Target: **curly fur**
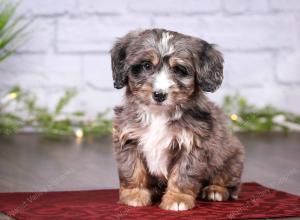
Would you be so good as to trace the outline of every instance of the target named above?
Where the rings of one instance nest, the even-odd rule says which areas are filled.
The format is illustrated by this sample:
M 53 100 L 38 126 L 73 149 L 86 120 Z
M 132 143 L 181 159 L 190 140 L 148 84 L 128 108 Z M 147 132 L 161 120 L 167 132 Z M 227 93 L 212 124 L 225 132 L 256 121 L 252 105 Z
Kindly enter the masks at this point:
M 128 205 L 137 206 L 149 205 L 157 199 L 161 201 L 160 207 L 169 210 L 185 210 L 193 208 L 198 195 L 207 200 L 220 201 L 230 199 L 236 199 L 239 191 L 244 159 L 244 149 L 240 142 L 228 130 L 225 117 L 220 109 L 206 98 L 204 92 L 213 92 L 221 85 L 223 77 L 223 58 L 221 53 L 212 45 L 203 40 L 175 32 L 162 29 L 150 29 L 131 32 L 117 41 L 111 51 L 114 86 L 118 88 L 126 87 L 124 103 L 115 108 L 113 142 L 117 160 L 120 180 L 120 202 Z M 157 88 L 157 79 L 160 74 L 164 74 L 165 80 L 162 87 L 167 95 L 166 101 L 158 102 L 153 99 L 153 93 Z

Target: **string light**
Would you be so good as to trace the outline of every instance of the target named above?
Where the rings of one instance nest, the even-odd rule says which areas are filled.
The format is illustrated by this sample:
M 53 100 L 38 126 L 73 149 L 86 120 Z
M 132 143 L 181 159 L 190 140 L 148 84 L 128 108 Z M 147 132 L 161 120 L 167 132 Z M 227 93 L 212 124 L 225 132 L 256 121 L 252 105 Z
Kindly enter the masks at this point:
M 16 92 L 12 92 L 8 94 L 1 99 L 1 103 L 5 103 L 15 99 L 18 97 L 18 93 Z
M 232 121 L 236 121 L 238 118 L 239 117 L 235 114 L 231 114 L 230 118 L 231 118 Z
M 75 128 L 75 136 L 79 139 L 83 138 L 84 134 L 82 129 L 81 128 L 77 128 L 76 130 Z
M 18 94 L 15 92 L 10 93 L 8 95 L 9 99 L 13 100 L 13 99 L 17 98 Z

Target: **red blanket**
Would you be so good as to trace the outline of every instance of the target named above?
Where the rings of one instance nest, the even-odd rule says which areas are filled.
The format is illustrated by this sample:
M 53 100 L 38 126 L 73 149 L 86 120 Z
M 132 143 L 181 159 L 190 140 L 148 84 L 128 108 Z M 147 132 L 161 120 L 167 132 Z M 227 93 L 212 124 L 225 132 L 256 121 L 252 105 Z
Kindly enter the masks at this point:
M 197 201 L 196 207 L 192 210 L 179 212 L 171 211 L 166 211 L 159 209 L 157 204 L 152 206 L 146 207 L 135 208 L 117 204 L 118 190 L 100 190 L 82 191 L 60 192 L 26 193 L 0 193 L 0 211 L 5 213 L 18 219 L 236 219 L 285 217 L 300 216 L 300 197 L 283 192 L 267 188 L 256 183 L 245 183 L 243 185 L 239 200 L 235 201 L 219 202 L 215 202 Z

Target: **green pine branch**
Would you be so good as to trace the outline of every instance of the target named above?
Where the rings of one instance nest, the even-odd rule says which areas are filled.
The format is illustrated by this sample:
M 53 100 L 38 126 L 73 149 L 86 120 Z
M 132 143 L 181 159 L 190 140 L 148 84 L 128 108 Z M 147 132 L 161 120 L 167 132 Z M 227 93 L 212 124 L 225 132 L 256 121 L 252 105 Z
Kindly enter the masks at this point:
M 24 91 L 19 87 L 14 87 L 2 97 L 2 101 L 0 105 L 0 134 L 5 135 L 9 135 L 14 134 L 23 130 L 26 128 L 31 128 L 44 135 L 51 138 L 58 138 L 68 136 L 78 136 L 78 130 L 82 133 L 83 137 L 93 137 L 105 135 L 111 133 L 112 125 L 111 120 L 106 118 L 107 112 L 99 114 L 92 120 L 85 119 L 85 113 L 82 111 L 64 112 L 65 107 L 70 103 L 77 93 L 75 89 L 70 89 L 66 90 L 63 96 L 57 102 L 54 110 L 50 110 L 49 108 L 39 105 L 36 97 L 32 92 Z
M 18 6 L 19 6 L 19 3 L 13 4 L 15 3 L 12 3 L 7 0 L 0 0 L 0 62 L 3 61 L 10 56 L 15 53 L 16 50 L 21 44 L 20 40 L 23 39 L 27 35 L 26 30 L 30 24 L 32 22 L 25 22 L 22 16 L 18 15 L 17 15 L 16 11 Z
M 22 131 L 28 127 L 50 138 L 73 137 L 97 137 L 110 134 L 112 130 L 112 121 L 107 117 L 108 111 L 100 113 L 94 118 L 90 120 L 85 119 L 86 113 L 83 111 L 78 111 L 66 112 L 65 109 L 75 97 L 77 93 L 75 89 L 70 89 L 66 90 L 63 96 L 59 98 L 53 110 L 38 104 L 38 100 L 36 95 L 28 91 L 24 91 L 20 87 L 16 86 L 11 89 L 7 92 L 0 96 L 0 135 L 12 135 Z M 223 109 L 229 120 L 231 128 L 235 131 L 252 132 L 263 132 L 278 131 L 287 132 L 288 128 L 274 122 L 274 118 L 278 116 L 283 116 L 286 120 L 300 125 L 300 116 L 295 114 L 279 110 L 271 106 L 266 106 L 262 108 L 257 107 L 248 103 L 246 99 L 238 95 L 226 96 L 223 103 Z
M 261 132 L 280 131 L 287 132 L 288 128 L 284 126 L 278 124 L 273 121 L 276 116 L 283 116 L 287 121 L 295 123 L 300 125 L 300 116 L 289 112 L 279 110 L 269 105 L 265 106 L 266 107 L 259 108 L 255 106 L 248 103 L 246 99 L 238 95 L 232 96 L 225 96 L 223 103 L 223 109 L 226 115 L 231 119 L 230 122 L 231 127 L 234 131 L 257 132 Z

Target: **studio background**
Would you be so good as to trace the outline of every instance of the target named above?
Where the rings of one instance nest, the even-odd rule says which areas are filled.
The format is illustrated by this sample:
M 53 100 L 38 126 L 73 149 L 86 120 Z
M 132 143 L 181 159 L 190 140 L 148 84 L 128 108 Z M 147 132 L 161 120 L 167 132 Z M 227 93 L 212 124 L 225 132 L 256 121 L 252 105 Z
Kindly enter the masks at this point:
M 300 21 L 300 0 L 108 0 L 0 0 L 0 194 L 6 192 L 37 192 L 104 189 L 119 189 L 119 180 L 116 159 L 112 144 L 112 108 L 121 103 L 124 90 L 113 89 L 111 65 L 109 50 L 117 39 L 132 30 L 140 28 L 164 28 L 201 38 L 216 45 L 224 56 L 224 82 L 215 93 L 208 93 L 209 97 L 223 109 L 230 128 L 245 146 L 246 156 L 242 182 L 254 182 L 300 196 L 300 169 L 299 165 L 300 151 Z M 47 198 L 45 193 L 34 202 L 27 205 L 28 210 L 34 209 L 35 205 L 40 205 L 40 199 Z M 1 211 L 1 204 L 7 204 L 7 200 L 0 196 L 0 220 L 4 215 Z M 259 200 L 250 201 L 253 207 L 261 208 Z M 274 200 L 267 197 L 267 210 Z M 278 201 L 279 206 L 284 207 L 282 197 Z M 109 108 L 109 114 L 100 114 Z M 57 205 L 54 201 L 48 205 Z M 62 209 L 63 215 L 68 211 Z
M 103 1 L 81 0 L 22 0 L 18 9 L 18 14 L 23 14 L 25 19 L 33 21 L 28 39 L 18 52 L 0 65 L 1 78 L 0 87 L 6 89 L 17 84 L 36 93 L 39 97 L 40 102 L 51 107 L 66 88 L 75 87 L 78 91 L 78 95 L 67 108 L 76 109 L 82 109 L 91 115 L 120 103 L 123 91 L 113 89 L 109 51 L 114 41 L 131 30 L 139 28 L 151 28 L 156 27 L 169 29 L 202 38 L 211 43 L 217 44 L 224 55 L 225 61 L 225 76 L 223 86 L 215 93 L 209 95 L 213 100 L 220 104 L 224 95 L 238 93 L 245 97 L 252 103 L 258 106 L 269 104 L 284 110 L 300 113 L 300 56 L 300 1 L 268 0 L 228 0 L 224 1 L 218 0 L 168 0 L 164 1 L 118 0 Z

